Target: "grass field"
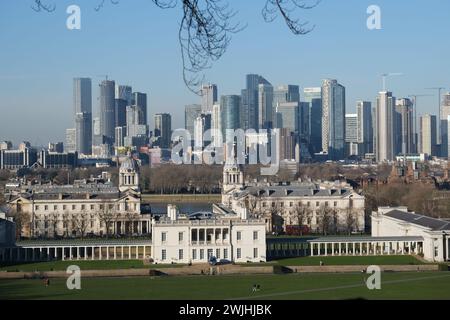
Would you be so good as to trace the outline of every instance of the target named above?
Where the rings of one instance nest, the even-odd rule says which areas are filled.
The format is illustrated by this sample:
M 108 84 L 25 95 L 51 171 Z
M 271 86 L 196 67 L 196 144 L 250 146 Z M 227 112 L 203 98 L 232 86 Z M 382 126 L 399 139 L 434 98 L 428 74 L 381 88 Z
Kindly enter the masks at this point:
M 148 268 L 158 269 L 170 267 L 182 267 L 179 265 L 144 265 L 141 260 L 121 260 L 85 261 L 81 260 L 79 261 L 60 261 L 33 263 L 4 266 L 0 265 L 0 271 L 8 271 L 12 272 L 19 271 L 25 272 L 40 271 L 65 271 L 69 265 L 76 265 L 85 270 L 129 269 Z M 411 256 L 398 256 L 348 257 L 328 256 L 330 257 L 307 257 L 284 259 L 277 260 L 262 264 L 245 264 L 242 266 L 269 265 L 294 266 L 319 266 L 321 261 L 326 265 L 414 265 L 423 264 L 423 262 Z
M 368 290 L 365 284 L 366 274 L 305 274 L 250 276 L 204 276 L 178 277 L 81 279 L 81 290 L 71 291 L 67 289 L 65 280 L 52 280 L 50 287 L 44 287 L 42 280 L 0 280 L 0 299 L 114 299 L 146 299 L 157 300 L 161 299 L 194 300 L 201 299 L 212 300 L 235 299 L 239 300 L 252 299 L 262 300 L 291 299 L 399 299 L 426 299 L 435 300 L 450 299 L 450 273 L 446 272 L 422 273 L 382 273 L 382 290 Z M 251 289 L 254 284 L 261 285 L 261 291 L 252 294 Z

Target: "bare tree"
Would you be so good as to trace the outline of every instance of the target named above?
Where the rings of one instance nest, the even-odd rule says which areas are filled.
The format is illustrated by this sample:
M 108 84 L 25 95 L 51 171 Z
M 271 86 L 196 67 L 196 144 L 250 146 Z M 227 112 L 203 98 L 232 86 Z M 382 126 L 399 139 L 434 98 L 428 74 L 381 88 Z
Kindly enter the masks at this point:
M 99 212 L 99 218 L 100 222 L 104 224 L 107 238 L 111 235 L 111 228 L 113 224 L 114 220 L 115 222 L 118 216 L 118 212 L 115 210 L 114 205 L 112 205 L 107 202 L 102 202 L 102 207 Z
M 63 220 L 63 222 L 64 236 L 67 237 L 69 236 L 70 232 L 69 233 L 70 227 L 71 217 L 69 213 L 68 212 L 64 212 L 62 216 Z
M 317 209 L 316 213 L 318 221 L 318 223 L 320 231 L 323 235 L 327 235 L 329 232 L 331 222 L 332 218 L 332 208 L 331 210 L 328 206 L 322 205 Z
M 297 225 L 299 228 L 300 236 L 303 236 L 303 226 L 308 223 L 309 218 L 312 214 L 312 210 L 308 207 L 302 203 L 300 201 L 300 203 L 296 205 L 292 211 L 290 213 L 292 218 L 296 221 Z
M 8 213 L 7 211 L 7 216 L 13 218 L 14 224 L 15 222 L 16 232 L 16 239 L 20 239 L 22 235 L 25 231 L 26 227 L 30 227 L 31 223 L 31 215 L 28 213 L 21 211 L 19 211 L 15 208 L 9 208 Z
M 352 208 L 348 208 L 346 213 L 345 220 L 346 230 L 349 235 L 352 233 L 357 226 L 357 221 L 355 213 Z
M 83 212 L 76 214 L 72 215 L 72 220 L 73 224 L 75 227 L 76 232 L 80 235 L 81 239 L 84 239 L 85 236 L 90 223 L 89 216 L 84 210 Z
M 52 226 L 53 234 L 54 239 L 57 235 L 58 237 L 58 222 L 59 224 L 58 214 L 56 213 L 52 213 L 50 216 L 50 221 Z
M 274 202 L 270 204 L 268 211 L 269 216 L 270 214 L 271 231 L 275 233 L 278 233 L 282 228 L 283 222 L 283 218 L 282 216 L 284 211 L 283 209 L 278 202 L 278 201 L 275 200 Z
M 226 51 L 231 41 L 231 36 L 245 28 L 240 23 L 234 22 L 237 12 L 230 8 L 227 0 L 151 0 L 156 6 L 162 9 L 172 9 L 177 7 L 180 1 L 183 14 L 179 23 L 178 36 L 183 67 L 183 77 L 188 89 L 197 94 L 201 94 L 198 90 L 199 86 L 204 80 L 203 72 L 211 67 L 212 63 L 220 59 Z M 262 16 L 266 22 L 272 22 L 278 17 L 282 18 L 292 33 L 296 35 L 304 35 L 312 31 L 314 27 L 308 27 L 308 22 L 302 20 L 294 15 L 295 10 L 307 10 L 316 7 L 321 0 L 311 1 L 311 5 L 305 0 L 264 0 L 264 6 L 262 10 Z M 33 10 L 38 11 L 54 12 L 56 6 L 41 0 L 34 0 Z M 106 0 L 98 0 L 97 5 L 93 8 L 98 12 L 105 4 Z M 118 4 L 120 0 L 108 0 L 112 4 Z

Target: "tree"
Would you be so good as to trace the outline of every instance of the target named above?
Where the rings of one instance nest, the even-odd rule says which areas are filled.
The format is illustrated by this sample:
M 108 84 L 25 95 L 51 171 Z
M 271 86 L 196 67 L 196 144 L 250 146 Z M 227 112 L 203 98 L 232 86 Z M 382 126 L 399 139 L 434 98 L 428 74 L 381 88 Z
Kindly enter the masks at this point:
M 81 239 L 84 239 L 86 233 L 89 226 L 89 216 L 86 212 L 82 212 L 77 214 L 72 215 L 72 222 L 75 227 L 76 232 L 80 235 Z
M 50 216 L 50 220 L 52 225 L 53 233 L 53 237 L 57 237 L 58 235 L 58 222 L 59 224 L 58 214 L 56 213 L 52 213 Z
M 357 226 L 357 219 L 355 214 L 352 208 L 348 208 L 346 214 L 345 218 L 345 222 L 346 230 L 349 235 L 351 235 L 351 234 Z
M 297 204 L 291 212 L 291 217 L 296 221 L 299 228 L 300 234 L 300 236 L 303 236 L 303 226 L 308 223 L 308 221 L 310 218 L 312 214 L 312 210 L 308 207 L 302 203 L 300 202 L 301 203 Z
M 105 202 L 102 203 L 102 206 L 99 213 L 99 218 L 100 222 L 104 224 L 107 238 L 111 235 L 111 229 L 113 222 L 117 219 L 118 215 L 118 212 L 114 209 L 114 205 L 112 205 L 105 201 Z
M 271 230 L 272 232 L 277 233 L 282 229 L 283 221 L 282 215 L 284 210 L 281 207 L 279 203 L 275 200 L 270 206 L 268 212 L 270 216 Z
M 20 239 L 26 227 L 31 225 L 31 218 L 30 214 L 25 212 L 16 210 L 16 208 L 10 208 L 7 213 L 7 217 L 12 217 L 15 224 L 16 230 L 16 239 Z
M 178 3 L 181 2 L 182 15 L 178 31 L 178 38 L 181 54 L 183 79 L 190 90 L 198 94 L 198 88 L 204 80 L 203 72 L 212 66 L 212 63 L 220 59 L 226 51 L 231 41 L 231 35 L 241 31 L 245 28 L 239 23 L 234 22 L 237 12 L 230 8 L 226 0 L 150 0 L 160 9 L 172 9 L 178 7 Z M 294 16 L 295 10 L 307 10 L 316 7 L 322 0 L 315 0 L 310 4 L 305 0 L 264 0 L 264 6 L 262 10 L 262 16 L 267 23 L 272 22 L 278 17 L 282 18 L 291 32 L 296 35 L 304 35 L 312 31 L 314 26 L 308 28 L 308 22 L 304 22 L 299 18 Z M 55 5 L 43 0 L 34 0 L 33 10 L 51 12 L 55 11 Z M 106 0 L 99 0 L 94 8 L 98 12 L 105 4 Z M 110 0 L 111 4 L 117 5 L 120 0 Z
M 324 235 L 327 235 L 329 232 L 330 226 L 332 219 L 332 210 L 330 207 L 323 205 L 322 204 L 316 212 L 320 232 Z
M 69 213 L 68 212 L 64 212 L 62 216 L 63 220 L 63 224 L 64 234 L 65 237 L 68 237 L 70 233 L 69 230 L 70 230 L 70 226 L 69 224 L 71 221 L 71 217 Z

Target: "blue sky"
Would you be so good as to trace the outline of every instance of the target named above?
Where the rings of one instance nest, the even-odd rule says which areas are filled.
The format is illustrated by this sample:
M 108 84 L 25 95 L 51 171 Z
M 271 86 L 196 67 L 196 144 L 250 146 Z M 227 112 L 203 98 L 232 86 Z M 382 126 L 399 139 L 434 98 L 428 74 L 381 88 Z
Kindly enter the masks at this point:
M 73 126 L 72 111 L 72 78 L 80 76 L 92 77 L 94 84 L 94 108 L 97 107 L 98 83 L 101 79 L 100 75 L 106 75 L 120 83 L 132 85 L 134 90 L 149 93 L 149 114 L 168 112 L 173 113 L 174 127 L 182 127 L 184 105 L 199 102 L 199 98 L 188 91 L 182 80 L 177 30 L 181 12 L 180 8 L 165 10 L 158 9 L 150 0 L 121 0 L 118 5 L 111 5 L 107 0 L 103 9 L 97 13 L 94 9 L 97 0 L 45 0 L 58 6 L 54 13 L 36 12 L 31 9 L 32 0 L 1 0 L 0 5 L 0 140 L 12 140 L 16 142 L 26 139 L 37 145 L 45 144 L 49 141 L 63 141 L 65 129 Z M 235 35 L 225 55 L 206 73 L 207 79 L 219 85 L 219 94 L 239 94 L 244 85 L 245 73 L 259 73 L 275 85 L 287 83 L 302 86 L 319 86 L 322 78 L 335 78 L 347 88 L 347 111 L 353 112 L 356 99 L 373 100 L 381 87 L 381 74 L 387 72 L 403 72 L 404 76 L 389 79 L 388 86 L 398 98 L 412 94 L 435 94 L 419 100 L 419 113 L 437 113 L 437 94 L 424 88 L 437 86 L 450 87 L 450 42 L 448 38 L 450 27 L 450 0 L 324 0 L 312 10 L 297 13 L 316 26 L 313 32 L 305 36 L 293 36 L 280 19 L 269 24 L 264 22 L 261 13 L 265 0 L 229 0 L 230 6 L 239 11 L 235 19 L 247 25 L 246 29 Z M 82 9 L 82 29 L 71 31 L 66 28 L 66 7 L 77 3 Z M 369 31 L 366 27 L 367 7 L 372 4 L 380 5 L 382 12 L 382 30 Z

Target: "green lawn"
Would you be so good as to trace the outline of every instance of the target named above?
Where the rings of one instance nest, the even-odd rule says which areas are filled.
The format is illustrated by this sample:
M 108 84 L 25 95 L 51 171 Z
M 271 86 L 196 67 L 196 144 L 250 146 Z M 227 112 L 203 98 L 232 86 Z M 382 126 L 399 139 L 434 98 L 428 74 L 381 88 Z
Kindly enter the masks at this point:
M 85 270 L 100 270 L 123 269 L 154 268 L 181 267 L 181 265 L 144 265 L 142 260 L 123 260 L 85 261 L 81 260 L 79 261 L 61 261 L 43 262 L 4 266 L 0 266 L 0 271 L 12 271 L 10 272 L 19 271 L 25 272 L 42 271 L 65 271 L 69 265 L 76 265 Z
M 51 280 L 50 287 L 45 287 L 41 280 L 0 280 L 0 299 L 175 299 L 183 300 L 212 299 L 259 299 L 273 300 L 278 299 L 405 299 L 450 299 L 450 273 L 446 272 L 423 273 L 419 272 L 412 273 L 382 273 L 382 290 L 369 291 L 365 284 L 366 274 L 305 274 L 250 276 L 204 276 L 182 277 L 111 278 L 83 279 L 81 283 L 82 289 L 73 291 L 67 290 L 65 279 Z M 252 293 L 251 288 L 254 284 L 258 284 L 262 287 L 260 292 Z

